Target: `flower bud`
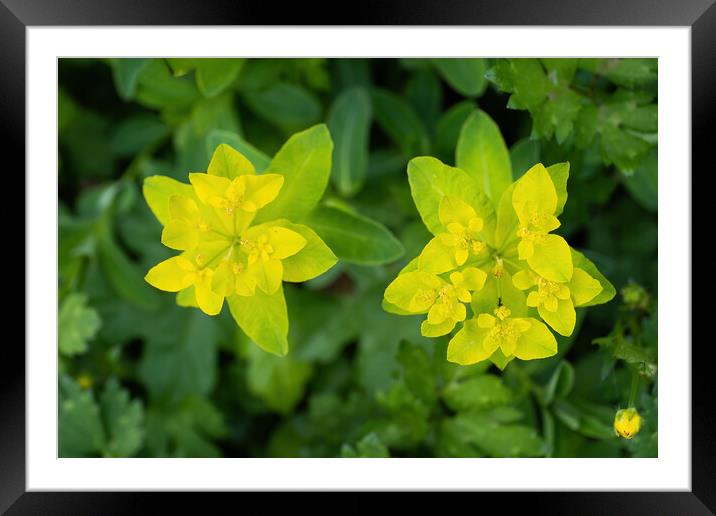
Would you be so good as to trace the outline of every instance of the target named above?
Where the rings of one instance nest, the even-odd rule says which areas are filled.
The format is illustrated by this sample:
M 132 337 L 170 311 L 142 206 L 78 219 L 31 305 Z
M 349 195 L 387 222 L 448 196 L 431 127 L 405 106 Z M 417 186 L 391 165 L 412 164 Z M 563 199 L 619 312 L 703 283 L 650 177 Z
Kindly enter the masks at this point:
M 645 310 L 649 307 L 650 298 L 648 292 L 641 285 L 631 282 L 621 290 L 621 294 L 626 305 L 633 310 Z
M 641 426 L 641 417 L 635 408 L 621 409 L 615 414 L 614 425 L 615 434 L 624 438 L 629 439 L 633 438 L 639 431 Z

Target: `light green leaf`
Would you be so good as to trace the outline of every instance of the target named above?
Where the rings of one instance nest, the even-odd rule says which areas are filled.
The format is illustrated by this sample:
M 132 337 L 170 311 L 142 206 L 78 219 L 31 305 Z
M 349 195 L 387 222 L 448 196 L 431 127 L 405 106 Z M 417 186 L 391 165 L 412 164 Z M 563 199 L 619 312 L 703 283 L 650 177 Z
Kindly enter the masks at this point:
M 294 224 L 287 220 L 281 219 L 268 224 L 286 228 L 298 233 L 306 239 L 306 245 L 296 254 L 282 260 L 283 268 L 283 280 L 290 282 L 304 282 L 316 277 L 330 269 L 337 262 L 337 258 L 332 251 L 310 227 L 300 224 Z
M 369 94 L 361 87 L 354 87 L 343 92 L 336 99 L 330 109 L 327 123 L 335 143 L 333 161 L 333 168 L 332 181 L 338 192 L 345 196 L 350 196 L 358 192 L 361 187 L 365 177 L 368 158 L 368 142 L 371 119 L 371 104 Z
M 263 172 L 268 166 L 271 160 L 269 156 L 257 149 L 236 133 L 223 130 L 213 130 L 208 133 L 206 140 L 206 144 L 207 154 L 210 155 L 220 144 L 226 144 L 235 149 L 246 157 L 254 166 L 257 173 Z
M 58 329 L 59 351 L 64 355 L 69 356 L 87 351 L 87 344 L 95 335 L 99 329 L 101 321 L 96 311 L 87 305 L 87 295 L 80 293 L 71 293 L 63 302 L 58 313 Z
M 288 353 L 288 314 L 283 289 L 279 288 L 274 294 L 269 295 L 257 288 L 254 296 L 246 297 L 235 295 L 227 298 L 231 313 L 237 323 L 249 338 L 265 351 L 282 357 Z
M 502 194 L 513 181 L 512 171 L 509 153 L 499 129 L 493 120 L 483 111 L 477 110 L 466 121 L 462 128 L 456 150 L 456 161 L 457 167 L 463 169 L 473 177 L 477 184 L 496 205 Z
M 464 96 L 471 97 L 479 97 L 485 90 L 487 83 L 485 76 L 487 69 L 487 64 L 485 59 L 481 58 L 440 58 L 431 60 L 439 71 L 444 80 L 454 89 Z
M 271 161 L 265 172 L 282 174 L 285 180 L 278 197 L 258 213 L 254 223 L 259 223 L 280 218 L 296 221 L 310 212 L 320 200 L 327 185 L 331 169 L 331 160 L 333 145 L 329 131 L 325 124 L 319 124 L 304 131 L 294 134 L 281 148 Z
M 143 185 L 143 194 L 146 201 L 152 211 L 162 225 L 166 225 L 171 219 L 169 211 L 169 199 L 174 195 L 185 195 L 193 198 L 194 196 L 191 185 L 177 181 L 169 177 L 160 175 L 156 175 L 145 178 Z
M 595 279 L 599 281 L 603 289 L 594 299 L 580 306 L 583 307 L 603 304 L 609 301 L 615 296 L 616 292 L 615 288 L 609 281 L 585 255 L 571 248 L 571 254 L 574 267 L 582 269 Z
M 569 162 L 562 162 L 546 167 L 546 169 L 550 176 L 557 192 L 557 207 L 554 215 L 559 216 L 562 212 L 566 203 L 568 195 L 567 188 L 567 183 L 569 175 L 570 166 Z
M 446 165 L 434 157 L 417 157 L 409 161 L 407 170 L 412 195 L 420 215 L 428 230 L 437 235 L 445 231 L 438 216 L 440 202 L 445 195 L 459 198 L 469 204 L 485 222 L 485 234 L 491 234 L 490 228 L 494 223 L 494 209 L 486 196 L 481 193 L 473 178 L 467 172 Z
M 403 255 L 404 249 L 399 240 L 383 225 L 359 214 L 335 207 L 327 206 L 320 206 L 303 219 L 303 222 L 315 230 L 341 260 L 364 265 L 376 265 L 395 261 Z

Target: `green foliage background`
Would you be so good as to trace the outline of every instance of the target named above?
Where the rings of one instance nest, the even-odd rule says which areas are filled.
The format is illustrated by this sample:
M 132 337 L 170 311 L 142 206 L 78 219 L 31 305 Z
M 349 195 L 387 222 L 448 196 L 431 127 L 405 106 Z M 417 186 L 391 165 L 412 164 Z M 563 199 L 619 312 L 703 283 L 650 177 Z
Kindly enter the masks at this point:
M 277 456 L 281 457 L 488 456 L 618 457 L 657 455 L 657 132 L 657 61 L 645 59 L 171 59 L 59 60 L 59 451 L 61 456 L 166 457 Z M 573 336 L 559 339 L 559 355 L 546 360 L 512 363 L 502 373 L 485 363 L 463 368 L 445 361 L 447 340 L 421 338 L 418 319 L 388 314 L 380 308 L 384 288 L 410 256 L 415 256 L 429 238 L 411 199 L 405 171 L 409 158 L 431 154 L 452 165 L 462 124 L 478 107 L 495 120 L 508 146 L 515 179 L 533 164 L 570 161 L 569 196 L 560 232 L 591 259 L 623 294 L 606 305 L 582 310 Z M 215 318 L 175 305 L 174 296 L 155 291 L 141 279 L 150 267 L 172 253 L 160 244 L 161 228 L 141 197 L 141 180 L 158 173 L 186 181 L 188 172 L 205 170 L 216 142 L 225 141 L 245 153 L 247 143 L 270 157 L 293 132 L 325 121 L 335 143 L 330 187 L 321 210 L 349 209 L 384 224 L 406 248 L 400 257 L 394 241 L 381 229 L 373 244 L 353 248 L 361 264 L 341 262 L 326 274 L 303 285 L 286 287 L 290 324 L 290 352 L 284 359 L 263 352 L 242 334 L 226 309 Z M 628 403 L 633 385 L 635 404 L 646 420 L 640 434 L 630 442 L 613 436 L 613 413 Z M 370 264 L 376 253 L 385 259 Z

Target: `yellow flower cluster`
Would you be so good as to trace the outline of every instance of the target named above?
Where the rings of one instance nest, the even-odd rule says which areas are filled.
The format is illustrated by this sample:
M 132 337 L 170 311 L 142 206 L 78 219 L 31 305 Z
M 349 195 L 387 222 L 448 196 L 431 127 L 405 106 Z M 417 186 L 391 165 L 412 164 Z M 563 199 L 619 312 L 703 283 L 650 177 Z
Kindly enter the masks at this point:
M 437 209 L 438 229 L 418 257 L 409 263 L 386 289 L 384 307 L 397 315 L 428 314 L 421 327 L 423 336 L 435 337 L 450 334 L 459 322 L 463 327 L 451 338 L 448 349 L 448 360 L 469 365 L 489 358 L 501 368 L 514 358 L 526 360 L 548 357 L 557 353 L 556 339 L 544 323 L 561 335 L 570 336 L 576 324 L 575 307 L 606 302 L 614 295 L 613 288 L 590 261 L 569 246 L 563 237 L 552 233 L 560 224 L 558 217 L 566 201 L 566 183 L 567 163 L 547 168 L 538 163 L 505 190 L 497 206 L 493 206 L 483 195 L 471 196 L 469 192 L 451 191 L 439 197 Z M 446 166 L 442 173 L 455 175 L 454 182 L 463 181 L 461 170 Z M 426 206 L 425 199 L 416 198 L 416 204 Z M 468 318 L 466 303 L 472 307 L 472 317 Z

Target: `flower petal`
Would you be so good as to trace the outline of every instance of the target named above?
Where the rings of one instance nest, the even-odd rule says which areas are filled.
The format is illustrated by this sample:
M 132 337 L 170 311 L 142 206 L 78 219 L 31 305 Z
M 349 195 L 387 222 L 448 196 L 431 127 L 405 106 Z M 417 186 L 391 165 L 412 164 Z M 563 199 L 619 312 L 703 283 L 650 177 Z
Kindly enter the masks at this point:
M 566 300 L 559 300 L 554 310 L 550 310 L 545 306 L 539 306 L 538 311 L 541 318 L 551 327 L 561 335 L 566 336 L 570 336 L 574 330 L 576 322 L 576 313 L 571 299 Z
M 273 201 L 278 195 L 284 183 L 284 176 L 280 174 L 270 173 L 254 176 L 244 176 L 246 183 L 246 200 L 254 203 L 255 209 L 259 209 Z
M 224 177 L 200 173 L 189 173 L 189 179 L 198 198 L 205 204 L 211 204 L 211 200 L 216 197 L 224 197 L 226 191 L 232 182 Z
M 193 284 L 195 274 L 193 264 L 183 256 L 176 256 L 161 262 L 149 270 L 144 279 L 153 286 L 161 290 L 171 292 L 177 292 L 186 288 Z
M 256 282 L 256 284 L 261 290 L 270 295 L 276 292 L 281 285 L 283 272 L 283 267 L 279 259 L 271 259 L 269 260 L 258 260 L 249 266 L 249 270 Z
M 214 271 L 210 269 L 205 269 L 202 274 L 198 275 L 195 285 L 195 292 L 197 304 L 202 311 L 208 315 L 217 315 L 221 310 L 223 304 L 224 296 L 216 293 L 212 290 L 212 283 Z
M 443 226 L 447 227 L 453 223 L 457 223 L 465 227 L 468 227 L 470 220 L 477 218 L 475 210 L 464 201 L 456 197 L 448 196 L 443 196 L 439 205 L 439 211 L 438 215 L 440 221 Z
M 574 302 L 575 306 L 580 306 L 590 301 L 602 292 L 603 288 L 600 282 L 585 271 L 583 269 L 575 267 L 573 273 L 572 279 L 569 285 L 569 291 Z
M 447 351 L 447 360 L 462 365 L 471 365 L 489 358 L 490 354 L 484 349 L 483 342 L 489 330 L 479 327 L 474 319 L 465 322 L 462 329 L 450 340 Z
M 557 354 L 557 343 L 555 338 L 544 323 L 529 317 L 530 326 L 528 330 L 521 334 L 516 347 L 514 354 L 517 358 L 524 360 L 528 360 L 544 358 Z

